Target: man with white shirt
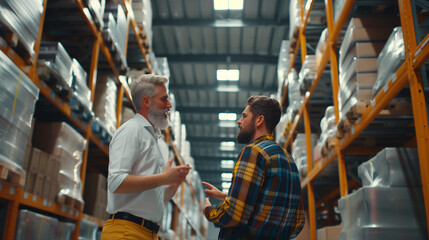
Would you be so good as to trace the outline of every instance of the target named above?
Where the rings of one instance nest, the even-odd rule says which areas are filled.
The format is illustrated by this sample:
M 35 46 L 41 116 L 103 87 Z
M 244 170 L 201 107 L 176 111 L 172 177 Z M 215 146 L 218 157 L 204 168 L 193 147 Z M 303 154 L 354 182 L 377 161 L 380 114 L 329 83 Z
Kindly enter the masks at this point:
M 172 106 L 169 101 L 166 86 L 168 81 L 165 77 L 153 75 L 143 75 L 137 78 L 131 86 L 131 93 L 135 107 L 138 111 L 133 118 L 122 125 L 115 133 L 109 147 L 108 197 L 107 212 L 111 214 L 103 227 L 101 239 L 158 239 L 159 223 L 163 217 L 164 203 L 173 197 L 179 186 L 184 180 L 190 169 L 189 165 L 178 166 L 172 167 L 173 158 L 166 164 L 158 144 L 161 132 L 169 126 L 168 115 L 169 110 Z

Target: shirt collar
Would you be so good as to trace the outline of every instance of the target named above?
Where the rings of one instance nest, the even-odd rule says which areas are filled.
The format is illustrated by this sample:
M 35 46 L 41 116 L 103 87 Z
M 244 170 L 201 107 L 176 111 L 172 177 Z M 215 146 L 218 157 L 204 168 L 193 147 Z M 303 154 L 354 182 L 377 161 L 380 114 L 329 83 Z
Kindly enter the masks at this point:
M 134 117 L 135 117 L 140 124 L 147 129 L 148 129 L 150 133 L 152 133 L 158 140 L 162 135 L 162 133 L 160 129 L 152 126 L 150 122 L 144 116 L 139 113 L 136 113 Z
M 254 140 L 254 143 L 257 143 L 263 141 L 269 140 L 274 141 L 274 136 L 270 134 L 266 134 L 266 135 L 261 136 Z

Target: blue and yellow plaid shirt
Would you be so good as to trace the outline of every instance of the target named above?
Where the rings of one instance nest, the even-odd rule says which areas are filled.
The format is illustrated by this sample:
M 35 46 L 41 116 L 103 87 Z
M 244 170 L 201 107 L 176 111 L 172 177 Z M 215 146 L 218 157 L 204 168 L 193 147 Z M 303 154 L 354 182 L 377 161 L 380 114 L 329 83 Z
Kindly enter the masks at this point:
M 214 223 L 216 227 L 220 227 L 219 239 L 288 239 L 298 234 L 304 225 L 304 212 L 298 171 L 292 158 L 287 152 L 275 142 L 271 134 L 260 137 L 250 144 L 244 147 L 238 158 L 233 171 L 232 185 L 224 202 L 211 208 L 206 214 L 209 220 Z

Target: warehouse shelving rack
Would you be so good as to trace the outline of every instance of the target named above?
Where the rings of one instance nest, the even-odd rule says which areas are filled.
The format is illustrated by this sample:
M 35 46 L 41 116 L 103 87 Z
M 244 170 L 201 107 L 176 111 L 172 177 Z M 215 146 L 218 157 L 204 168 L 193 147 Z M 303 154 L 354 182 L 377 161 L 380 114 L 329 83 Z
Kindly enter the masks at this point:
M 97 223 L 101 227 L 103 223 L 102 220 L 89 216 L 78 210 L 47 201 L 47 200 L 26 192 L 21 188 L 6 182 L 0 182 L 0 199 L 6 200 L 8 203 L 7 213 L 3 239 L 10 240 L 14 239 L 15 235 L 15 229 L 18 216 L 19 206 L 25 206 L 29 207 L 74 221 L 76 225 L 76 229 L 72 238 L 77 240 L 79 236 L 80 223 L 83 218 Z M 51 104 L 63 114 L 75 127 L 79 129 L 87 142 L 91 141 L 108 157 L 108 147 L 97 135 L 92 132 L 90 125 L 78 117 L 63 100 L 56 95 L 44 82 L 40 80 L 36 72 L 39 49 L 42 37 L 44 22 L 47 6 L 47 0 L 43 0 L 43 13 L 40 22 L 38 35 L 34 46 L 35 54 L 33 61 L 27 61 L 17 54 L 13 48 L 0 36 L 0 48 L 20 69 L 25 74 L 31 79 L 40 90 L 40 94 L 49 100 Z M 99 52 L 102 52 L 112 72 L 116 77 L 119 82 L 117 104 L 117 127 L 119 127 L 122 110 L 124 94 L 132 105 L 130 90 L 128 84 L 120 74 L 116 68 L 112 57 L 102 37 L 101 31 L 94 22 L 89 13 L 82 0 L 75 0 L 76 6 L 82 14 L 82 18 L 85 20 L 94 38 L 92 52 L 90 71 L 88 75 L 88 86 L 91 92 L 91 102 L 94 102 L 94 96 L 99 58 Z M 151 51 L 145 39 L 141 39 L 144 34 L 144 30 L 138 27 L 133 15 L 130 0 L 123 0 L 122 3 L 124 7 L 127 18 L 127 29 L 126 33 L 129 37 L 130 25 L 134 33 L 135 37 L 140 50 L 145 62 L 147 72 L 152 73 L 152 68 L 147 54 Z M 83 153 L 81 172 L 82 181 L 84 184 L 87 166 L 89 143 Z M 180 154 L 174 146 L 171 139 L 167 141 L 173 149 L 177 160 L 180 159 Z M 175 212 L 180 211 L 180 207 L 182 203 L 175 203 Z M 126 37 L 125 49 L 128 49 L 128 37 Z M 199 229 L 193 229 L 200 236 L 202 236 Z M 178 164 L 183 164 L 183 161 L 178 161 Z
M 347 181 L 345 162 L 345 150 L 369 125 L 386 105 L 408 84 L 411 93 L 415 130 L 415 136 L 410 145 L 417 145 L 418 151 L 427 224 L 429 224 L 429 164 L 427 160 L 429 156 L 429 136 L 427 108 L 420 69 L 429 59 L 429 33 L 418 45 L 416 40 L 415 27 L 413 19 L 411 1 L 405 0 L 398 0 L 399 11 L 404 38 L 406 60 L 396 73 L 393 78 L 389 80 L 388 85 L 375 98 L 372 104 L 366 108 L 362 115 L 352 126 L 342 139 L 337 140 L 335 148 L 328 157 L 318 160 L 313 167 L 312 155 L 310 120 L 308 110 L 309 102 L 326 66 L 330 62 L 334 106 L 337 124 L 339 119 L 338 102 L 337 97 L 339 88 L 338 79 L 338 66 L 336 48 L 336 43 L 342 29 L 355 3 L 355 0 L 346 0 L 341 12 L 334 25 L 332 0 L 325 0 L 326 13 L 329 35 L 322 59 L 317 69 L 317 75 L 310 89 L 307 93 L 289 132 L 284 146 L 288 147 L 293 141 L 299 123 L 304 117 L 304 123 L 307 146 L 307 162 L 308 166 L 307 175 L 301 182 L 302 188 L 307 188 L 308 196 L 308 208 L 311 239 L 316 240 L 316 223 L 315 200 L 313 182 L 327 166 L 328 166 L 336 159 L 338 160 L 339 182 L 339 188 L 328 195 L 335 195 L 339 193 L 341 197 L 347 196 L 350 185 Z M 310 0 L 309 11 L 304 12 L 304 0 L 299 0 L 301 11 L 301 24 L 296 41 L 296 46 L 291 50 L 292 56 L 291 63 L 294 63 L 300 47 L 302 62 L 304 61 L 306 53 L 306 43 L 305 32 L 314 0 Z M 287 99 L 287 85 L 283 91 L 282 102 L 284 106 Z M 290 64 L 287 74 L 294 65 Z

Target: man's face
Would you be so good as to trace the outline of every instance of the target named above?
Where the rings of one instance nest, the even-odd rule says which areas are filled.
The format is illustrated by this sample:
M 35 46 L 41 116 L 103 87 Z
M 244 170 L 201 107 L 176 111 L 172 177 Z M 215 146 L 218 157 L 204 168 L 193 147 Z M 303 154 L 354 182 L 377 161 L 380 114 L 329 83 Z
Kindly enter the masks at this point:
M 157 90 L 157 94 L 151 99 L 151 105 L 149 109 L 148 116 L 149 119 L 152 124 L 156 127 L 162 130 L 166 129 L 169 125 L 169 111 L 172 106 L 168 99 L 168 96 L 167 91 L 165 86 L 161 85 L 156 86 Z
M 251 142 L 256 130 L 255 127 L 255 121 L 254 121 L 252 112 L 249 110 L 249 106 L 247 106 L 243 112 L 241 118 L 237 121 L 240 131 L 237 136 L 237 141 L 238 143 L 247 144 Z

